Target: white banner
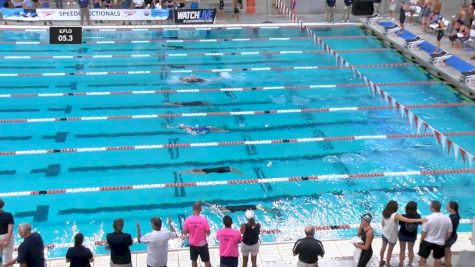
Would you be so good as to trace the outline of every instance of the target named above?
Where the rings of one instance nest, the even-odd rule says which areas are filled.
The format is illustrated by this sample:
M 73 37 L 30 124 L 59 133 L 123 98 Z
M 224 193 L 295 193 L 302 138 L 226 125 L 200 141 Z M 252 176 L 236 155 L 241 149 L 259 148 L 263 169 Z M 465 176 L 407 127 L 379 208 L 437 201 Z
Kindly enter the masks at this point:
M 28 10 L 22 9 L 10 9 L 2 8 L 1 11 L 5 20 L 37 21 L 76 21 L 80 20 L 80 13 L 79 9 L 32 9 Z M 102 20 L 115 21 L 130 20 L 134 21 L 139 20 L 167 20 L 170 13 L 168 9 L 89 9 L 91 20 Z

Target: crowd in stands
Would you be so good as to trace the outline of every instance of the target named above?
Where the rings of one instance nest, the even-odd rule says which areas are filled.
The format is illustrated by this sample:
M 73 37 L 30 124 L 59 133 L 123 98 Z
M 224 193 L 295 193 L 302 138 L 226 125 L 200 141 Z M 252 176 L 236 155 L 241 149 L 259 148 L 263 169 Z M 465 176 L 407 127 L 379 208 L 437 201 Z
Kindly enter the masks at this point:
M 441 202 L 431 201 L 430 206 L 431 214 L 422 219 L 417 210 L 417 203 L 413 201 L 407 203 L 404 214 L 398 214 L 398 202 L 390 200 L 383 211 L 381 224 L 383 241 L 380 253 L 380 266 L 391 266 L 392 252 L 398 240 L 400 245 L 399 267 L 404 265 L 407 247 L 409 267 L 413 265 L 414 257 L 414 248 L 417 237 L 419 224 L 423 224 L 418 254 L 420 257 L 419 266 L 426 266 L 426 261 L 432 252 L 436 267 L 441 266 L 441 259 L 445 257 L 445 266 L 451 267 L 451 246 L 457 241 L 457 230 L 460 220 L 458 203 L 452 201 L 447 204 L 448 216 L 441 212 Z M 202 207 L 201 202 L 196 202 L 193 206 L 193 213 L 184 222 L 181 235 L 178 234 L 172 223 L 171 218 L 167 220 L 169 231 L 163 227 L 161 217 L 151 217 L 151 232 L 142 236 L 141 225 L 137 223 L 137 242 L 147 244 L 147 267 L 167 267 L 168 240 L 178 237 L 189 240 L 189 250 L 192 267 L 198 266 L 198 258 L 207 267 L 211 266 L 207 237 L 211 234 L 207 219 L 201 215 Z M 259 252 L 261 225 L 256 222 L 254 211 L 250 209 L 245 211 L 246 223 L 240 225 L 239 230 L 233 226 L 233 219 L 227 215 L 223 217 L 223 227 L 214 234 L 219 243 L 220 267 L 237 267 L 240 253 L 242 257 L 242 267 L 257 267 L 257 256 Z M 44 244 L 39 233 L 33 232 L 30 224 L 19 224 L 18 233 L 23 240 L 18 249 L 18 257 L 12 258 L 14 247 L 13 234 L 14 220 L 11 213 L 4 211 L 4 202 L 0 198 L 0 266 L 7 267 L 17 263 L 24 267 L 45 267 Z M 116 219 L 113 223 L 113 232 L 106 234 L 106 249 L 110 250 L 110 267 L 132 267 L 130 247 L 134 242 L 131 234 L 123 232 L 124 219 Z M 319 257 L 324 257 L 325 251 L 322 243 L 314 237 L 317 227 L 309 225 L 304 229 L 305 237 L 297 240 L 293 248 L 293 254 L 298 257 L 298 267 L 317 267 Z M 358 228 L 356 237 L 352 239 L 356 252 L 355 260 L 358 267 L 365 267 L 373 256 L 372 244 L 375 232 L 371 224 L 374 215 L 366 213 L 361 216 L 361 222 Z M 90 267 L 90 263 L 94 260 L 91 250 L 83 245 L 84 237 L 80 232 L 74 236 L 74 246 L 68 249 L 65 260 L 73 267 Z

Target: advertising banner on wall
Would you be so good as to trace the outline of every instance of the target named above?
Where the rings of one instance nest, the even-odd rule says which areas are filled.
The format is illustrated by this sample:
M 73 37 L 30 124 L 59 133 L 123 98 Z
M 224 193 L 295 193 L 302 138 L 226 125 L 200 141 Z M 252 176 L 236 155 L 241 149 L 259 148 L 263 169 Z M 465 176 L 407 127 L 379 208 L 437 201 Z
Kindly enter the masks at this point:
M 216 9 L 178 9 L 180 10 L 175 10 L 175 23 L 178 24 L 213 24 L 215 20 L 216 14 Z
M 81 19 L 79 9 L 10 9 L 2 8 L 1 11 L 5 20 L 37 21 L 73 21 Z M 110 21 L 119 20 L 117 21 L 128 20 L 136 21 L 145 20 L 168 20 L 170 12 L 168 9 L 89 9 L 91 20 L 106 20 Z

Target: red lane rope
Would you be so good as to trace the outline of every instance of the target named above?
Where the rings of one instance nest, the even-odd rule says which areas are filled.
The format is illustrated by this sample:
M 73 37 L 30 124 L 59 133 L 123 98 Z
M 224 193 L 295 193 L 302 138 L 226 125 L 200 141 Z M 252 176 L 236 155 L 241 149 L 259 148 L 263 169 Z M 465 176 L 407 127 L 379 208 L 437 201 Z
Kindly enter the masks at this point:
M 330 180 L 341 179 L 373 179 L 383 177 L 419 176 L 451 174 L 470 174 L 475 173 L 475 168 L 466 168 L 464 169 L 448 169 L 426 170 L 412 170 L 393 172 L 377 172 L 377 171 L 365 173 L 343 174 L 334 174 L 303 176 L 264 178 L 257 178 L 234 180 L 221 180 L 192 182 L 170 183 L 144 184 L 113 186 L 87 187 L 79 188 L 54 189 L 30 191 L 4 192 L 0 193 L 0 197 L 10 197 L 33 196 L 45 195 L 87 193 L 93 192 L 116 191 L 143 190 L 147 189 L 193 187 L 210 186 L 235 185 L 271 183 L 293 182 L 310 181 Z

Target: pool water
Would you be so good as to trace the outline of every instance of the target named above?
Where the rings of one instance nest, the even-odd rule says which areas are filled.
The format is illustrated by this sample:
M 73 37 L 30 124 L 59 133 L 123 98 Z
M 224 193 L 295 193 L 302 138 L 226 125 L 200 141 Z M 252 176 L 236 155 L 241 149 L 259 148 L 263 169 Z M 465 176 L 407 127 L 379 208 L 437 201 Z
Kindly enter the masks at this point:
M 389 199 L 398 200 L 401 213 L 409 200 L 417 200 L 421 214 L 429 214 L 428 203 L 435 198 L 446 204 L 450 199 L 460 202 L 462 218 L 475 217 L 474 184 L 473 173 L 356 178 L 338 178 L 309 181 L 239 184 L 240 180 L 321 175 L 456 169 L 469 168 L 467 164 L 444 151 L 433 136 L 413 138 L 339 140 L 315 142 L 266 142 L 264 140 L 415 133 L 414 127 L 392 109 L 338 110 L 331 112 L 274 112 L 299 109 L 385 106 L 348 68 L 336 68 L 335 58 L 322 52 L 308 37 L 305 31 L 291 27 L 272 27 L 268 28 L 196 29 L 129 31 L 84 31 L 84 45 L 48 45 L 48 32 L 0 31 L 0 152 L 23 151 L 14 155 L 2 155 L 0 166 L 0 192 L 6 203 L 5 209 L 14 213 L 16 223 L 29 222 L 41 233 L 47 244 L 67 244 L 78 230 L 90 240 L 103 240 L 115 218 L 125 218 L 125 231 L 135 235 L 135 222 L 140 221 L 146 231 L 151 216 L 170 217 L 180 231 L 194 201 L 207 201 L 203 213 L 210 221 L 213 230 L 220 228 L 223 213 L 212 205 L 238 209 L 244 205 L 258 205 L 257 218 L 268 232 L 262 235 L 263 242 L 291 240 L 301 236 L 304 225 L 334 226 L 359 224 L 359 215 L 368 211 L 375 215 L 375 227 L 379 227 L 382 209 Z M 441 132 L 466 132 L 475 130 L 475 108 L 473 101 L 467 99 L 356 26 L 313 29 L 318 36 L 326 37 L 325 42 L 353 65 L 369 65 L 358 69 L 374 83 L 394 83 L 383 86 L 384 90 L 404 105 L 451 103 L 469 103 L 464 106 L 421 108 L 410 109 Z M 177 185 L 163 188 L 20 196 L 6 196 L 11 192 L 172 183 L 207 182 L 234 181 L 224 185 L 190 186 Z M 243 175 L 233 173 L 198 175 L 178 173 L 187 169 L 231 166 L 242 171 Z M 229 131 L 192 135 L 177 127 L 181 124 L 218 127 Z M 323 230 L 316 233 L 320 239 L 346 238 L 355 235 L 355 228 L 339 230 Z M 475 152 L 474 135 L 462 134 L 450 138 L 471 153 Z M 264 142 L 219 146 L 209 144 L 200 146 L 162 147 L 154 145 L 250 141 Z M 90 148 L 83 152 L 36 154 L 33 150 L 58 150 L 67 148 Z M 205 83 L 187 84 L 179 79 L 193 74 L 205 79 Z M 172 106 L 171 102 L 203 101 L 209 104 L 200 106 Z M 236 225 L 245 221 L 243 210 L 230 213 Z M 49 250 L 49 257 L 64 256 L 65 248 Z M 377 67 L 377 64 L 408 63 L 397 67 Z M 173 247 L 185 246 L 186 242 L 174 240 Z M 94 149 L 125 145 L 126 149 Z M 96 246 L 95 252 L 104 253 L 103 246 Z M 142 144 L 150 149 L 131 149 Z M 143 250 L 144 246 L 134 245 L 133 250 Z M 221 115 L 211 112 L 241 112 Z M 468 231 L 468 225 L 461 225 L 460 231 Z M 361 36 L 347 40 L 341 36 Z M 154 40 L 150 43 L 136 42 L 142 40 Z

